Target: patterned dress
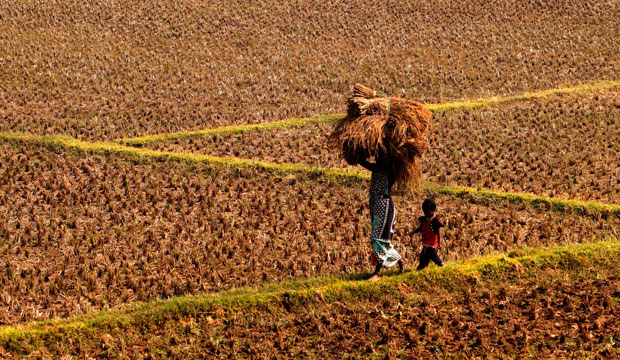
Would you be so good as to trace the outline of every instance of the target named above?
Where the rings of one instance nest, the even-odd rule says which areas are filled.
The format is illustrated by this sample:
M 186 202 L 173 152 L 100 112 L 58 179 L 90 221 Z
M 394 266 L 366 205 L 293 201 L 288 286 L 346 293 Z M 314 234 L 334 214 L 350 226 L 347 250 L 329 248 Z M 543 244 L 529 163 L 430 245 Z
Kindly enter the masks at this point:
M 391 242 L 394 233 L 395 217 L 395 207 L 390 192 L 392 180 L 389 173 L 375 165 L 369 168 L 373 170 L 370 185 L 370 195 L 369 193 L 371 219 L 372 223 L 370 238 L 370 242 L 373 249 L 374 260 L 373 264 L 385 267 L 391 267 L 397 263 L 401 258 L 400 254 L 395 250 Z

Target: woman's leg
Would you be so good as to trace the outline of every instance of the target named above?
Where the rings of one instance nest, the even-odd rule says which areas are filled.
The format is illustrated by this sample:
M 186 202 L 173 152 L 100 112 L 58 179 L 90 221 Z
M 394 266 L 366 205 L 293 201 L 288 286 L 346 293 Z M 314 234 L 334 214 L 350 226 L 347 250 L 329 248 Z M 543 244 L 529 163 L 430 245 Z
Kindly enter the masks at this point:
M 379 274 L 382 267 L 382 265 L 378 264 L 380 265 L 376 265 L 375 270 L 371 277 L 370 276 L 369 280 L 374 281 L 381 279 Z
M 379 280 L 379 271 L 383 267 L 390 267 L 397 263 L 399 264 L 399 268 L 403 271 L 403 265 L 400 254 L 394 249 L 391 243 L 395 221 L 395 209 L 393 201 L 390 197 L 384 197 L 380 198 L 371 198 L 371 202 L 372 206 L 371 211 L 372 224 L 370 238 L 371 245 L 373 248 L 373 254 L 377 262 L 375 270 L 370 280 Z
M 401 274 L 403 271 L 403 263 L 401 255 L 396 250 L 391 243 L 394 233 L 396 215 L 396 211 L 394 203 L 391 197 L 386 198 L 381 200 L 385 202 L 385 214 L 383 222 L 383 228 L 381 234 L 381 239 L 383 243 L 386 256 L 385 261 L 383 264 L 386 267 L 390 267 L 396 264 L 398 264 Z
M 376 267 L 371 279 L 375 280 L 378 279 L 380 269 L 382 268 L 387 258 L 385 244 L 383 240 L 386 232 L 385 229 L 388 218 L 389 202 L 383 198 L 375 198 L 371 196 L 371 225 L 370 242 L 373 249 L 373 263 Z

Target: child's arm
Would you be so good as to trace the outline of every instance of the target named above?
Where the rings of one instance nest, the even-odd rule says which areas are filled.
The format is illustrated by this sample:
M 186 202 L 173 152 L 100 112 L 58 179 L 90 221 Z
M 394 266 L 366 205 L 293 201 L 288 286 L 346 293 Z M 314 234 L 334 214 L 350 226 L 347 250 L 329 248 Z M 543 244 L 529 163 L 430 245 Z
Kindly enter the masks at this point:
M 420 223 L 419 226 L 411 233 L 414 234 L 421 232 L 422 228 L 422 225 L 423 217 L 420 217 L 419 220 Z

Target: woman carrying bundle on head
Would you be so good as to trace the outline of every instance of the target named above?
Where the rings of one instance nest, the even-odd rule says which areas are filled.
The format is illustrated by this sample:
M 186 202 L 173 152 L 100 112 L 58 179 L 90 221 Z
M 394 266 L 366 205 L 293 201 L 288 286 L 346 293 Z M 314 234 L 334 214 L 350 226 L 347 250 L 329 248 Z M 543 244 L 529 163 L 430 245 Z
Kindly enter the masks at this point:
M 403 271 L 403 262 L 400 255 L 393 247 L 391 241 L 393 237 L 396 211 L 391 195 L 392 186 L 396 184 L 402 188 L 410 188 L 419 183 L 421 175 L 418 163 L 419 159 L 429 146 L 428 136 L 431 126 L 431 113 L 422 104 L 397 98 L 391 98 L 359 84 L 355 84 L 353 95 L 349 98 L 347 116 L 337 122 L 330 137 L 331 144 L 339 149 L 345 160 L 351 165 L 359 164 L 372 172 L 369 195 L 371 219 L 372 224 L 370 238 L 372 249 L 372 262 L 376 267 L 370 280 L 378 280 L 380 269 L 398 264 L 401 272 Z
M 403 261 L 400 255 L 394 248 L 391 242 L 393 236 L 394 230 L 396 212 L 394 203 L 391 194 L 391 190 L 395 179 L 393 166 L 388 152 L 382 151 L 377 156 L 374 163 L 370 163 L 365 159 L 361 159 L 359 164 L 368 170 L 372 172 L 370 184 L 369 195 L 371 222 L 370 242 L 373 250 L 372 263 L 376 267 L 370 280 L 378 280 L 380 271 L 382 267 L 391 267 L 395 264 L 398 264 L 400 273 L 403 273 Z

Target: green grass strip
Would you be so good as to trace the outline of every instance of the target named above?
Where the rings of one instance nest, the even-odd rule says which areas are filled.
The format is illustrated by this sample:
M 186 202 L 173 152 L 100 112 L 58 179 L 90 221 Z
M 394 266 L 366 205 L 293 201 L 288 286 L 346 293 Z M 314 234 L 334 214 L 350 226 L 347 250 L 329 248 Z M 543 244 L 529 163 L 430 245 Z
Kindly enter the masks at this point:
M 570 210 L 579 213 L 599 213 L 613 216 L 620 217 L 620 205 L 603 203 L 594 201 L 585 201 L 570 199 L 564 199 L 541 196 L 529 193 L 511 192 L 505 192 L 482 188 L 475 188 L 459 186 L 446 186 L 434 183 L 428 182 L 425 185 L 425 190 L 434 191 L 442 194 L 459 196 L 464 195 L 469 195 L 485 197 L 493 199 L 502 199 L 514 203 L 530 203 L 534 205 L 538 205 L 542 204 L 550 206 L 554 211 L 565 211 Z
M 508 276 L 535 276 L 537 269 L 550 266 L 567 271 L 579 271 L 583 264 L 590 264 L 594 266 L 617 266 L 620 253 L 620 242 L 616 239 L 603 242 L 584 244 L 574 244 L 549 248 L 529 248 L 453 262 L 442 268 L 432 267 L 421 272 L 406 272 L 401 275 L 388 274 L 378 283 L 360 280 L 367 274 L 360 274 L 356 277 L 347 276 L 315 278 L 279 283 L 256 288 L 247 288 L 201 295 L 185 296 L 145 303 L 138 303 L 121 310 L 104 311 L 67 318 L 36 322 L 15 326 L 0 327 L 0 346 L 15 352 L 24 351 L 24 342 L 41 346 L 54 346 L 58 342 L 73 338 L 96 337 L 110 329 L 118 327 L 127 329 L 133 327 L 148 331 L 170 320 L 178 320 L 196 315 L 215 314 L 215 309 L 235 313 L 279 306 L 298 309 L 312 302 L 345 302 L 366 301 L 370 298 L 381 298 L 398 292 L 398 284 L 405 284 L 418 287 L 423 292 L 426 285 L 440 286 L 450 290 L 457 286 L 455 280 L 497 281 Z M 599 254 L 606 254 L 602 259 Z
M 231 157 L 219 157 L 201 154 L 170 152 L 127 146 L 111 142 L 88 142 L 79 140 L 69 136 L 61 135 L 37 135 L 25 133 L 0 132 L 0 139 L 14 141 L 66 148 L 86 152 L 128 156 L 134 158 L 138 158 L 162 160 L 174 160 L 202 164 L 220 166 L 226 166 L 243 169 L 255 169 L 282 175 L 293 174 L 304 174 L 312 178 L 320 176 L 329 176 L 339 178 L 368 179 L 369 175 L 353 168 L 349 169 L 341 168 L 325 168 L 292 163 L 280 164 L 263 161 Z
M 0 139 L 12 141 L 28 142 L 51 146 L 57 146 L 86 152 L 103 153 L 150 159 L 183 161 L 187 162 L 246 169 L 255 169 L 282 175 L 291 174 L 301 174 L 311 179 L 319 178 L 324 176 L 355 181 L 367 181 L 370 177 L 370 173 L 353 168 L 338 168 L 320 167 L 294 163 L 280 164 L 263 161 L 231 157 L 221 157 L 192 153 L 186 153 L 168 152 L 122 145 L 117 143 L 105 142 L 87 142 L 63 135 L 34 135 L 26 133 L 16 133 L 0 132 Z M 620 216 L 620 205 L 588 201 L 552 198 L 526 193 L 516 193 L 458 186 L 446 186 L 426 181 L 422 187 L 426 190 L 450 196 L 457 196 L 470 195 L 508 201 L 514 203 L 530 203 L 534 205 L 545 204 L 557 211 L 574 211 L 578 213 L 592 212 Z
M 243 125 L 233 125 L 194 131 L 169 133 L 123 139 L 117 142 L 135 146 L 141 146 L 153 143 L 163 142 L 193 137 L 208 136 L 224 134 L 231 134 L 248 132 L 253 131 L 263 131 L 284 129 L 292 127 L 304 127 L 316 124 L 332 124 L 339 119 L 343 118 L 346 114 L 342 113 L 338 114 L 316 115 L 308 118 L 295 118 L 257 124 Z
M 613 88 L 620 87 L 620 81 L 605 81 L 591 84 L 584 84 L 568 87 L 558 88 L 524 93 L 519 95 L 515 95 L 503 97 L 498 97 L 483 99 L 479 99 L 439 104 L 426 105 L 432 111 L 442 111 L 451 110 L 470 109 L 482 107 L 486 107 L 499 104 L 525 100 L 536 98 L 542 98 L 557 95 L 575 93 L 586 94 Z
M 343 118 L 346 114 L 340 113 L 336 114 L 317 115 L 307 118 L 296 118 L 258 124 L 244 125 L 234 125 L 195 131 L 168 133 L 130 138 L 123 139 L 118 141 L 119 143 L 137 146 L 142 146 L 153 143 L 171 141 L 185 138 L 212 135 L 218 135 L 240 133 L 251 131 L 266 131 L 282 129 L 290 127 L 297 127 L 308 126 L 319 123 L 326 124 L 332 124 L 337 120 Z M 573 93 L 590 93 L 620 86 L 620 81 L 605 81 L 592 84 L 584 84 L 575 86 L 544 90 L 535 92 L 530 92 L 518 95 L 461 101 L 438 104 L 427 104 L 426 106 L 433 112 L 461 110 L 485 107 L 506 103 L 531 99 L 547 97 L 555 95 Z

